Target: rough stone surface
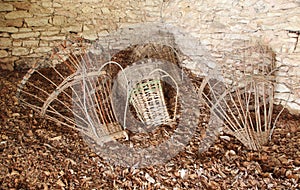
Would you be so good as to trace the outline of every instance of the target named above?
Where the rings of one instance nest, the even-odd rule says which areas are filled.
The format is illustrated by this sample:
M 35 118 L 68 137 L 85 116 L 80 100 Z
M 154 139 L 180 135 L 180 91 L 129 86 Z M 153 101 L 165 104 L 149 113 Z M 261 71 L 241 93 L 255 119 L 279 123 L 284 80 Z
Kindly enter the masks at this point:
M 23 41 L 22 46 L 27 47 L 37 47 L 39 45 L 39 41 L 37 40 L 25 40 L 27 41 Z
M 50 47 L 41 47 L 34 49 L 34 52 L 37 53 L 46 53 L 51 51 L 53 49 Z
M 28 55 L 29 54 L 29 50 L 27 48 L 19 47 L 18 48 L 14 48 L 12 52 L 12 55 L 17 56 Z
M 13 5 L 7 3 L 3 3 L 3 1 L 0 5 L 0 12 L 9 11 L 13 11 Z
M 44 36 L 40 37 L 41 40 L 50 41 L 60 40 L 61 41 L 66 39 L 66 36 L 49 36 L 43 37 Z
M 3 58 L 8 56 L 8 52 L 5 50 L 0 50 L 0 58 Z
M 30 10 L 31 6 L 31 4 L 32 3 L 28 2 L 24 1 L 26 2 L 14 2 L 13 5 L 16 9 L 21 10 Z
M 292 103 L 288 103 L 287 106 L 287 107 L 292 114 L 299 114 L 300 106 L 300 104 L 295 103 L 291 102 Z
M 25 18 L 25 22 L 26 22 L 28 26 L 44 26 L 48 24 L 49 20 L 49 18 L 47 17 L 38 17 L 34 18 Z
M 23 23 L 23 19 L 19 18 L 21 19 L 7 20 L 5 21 L 6 25 L 6 26 L 10 27 L 10 26 L 14 27 L 18 27 L 18 28 L 22 27 Z
M 52 21 L 53 25 L 60 25 L 58 26 L 65 24 L 66 22 L 66 17 L 64 16 L 54 16 Z
M 0 48 L 3 47 L 7 48 L 11 46 L 12 44 L 12 40 L 9 38 L 0 38 Z
M 14 27 L 0 27 L 0 32 L 15 33 L 19 31 L 18 28 Z
M 26 38 L 34 38 L 39 36 L 40 34 L 40 32 L 30 32 L 26 33 L 22 33 L 14 34 L 10 35 L 13 36 L 11 37 L 15 39 Z
M 34 16 L 26 11 L 12 11 L 14 12 L 10 12 L 5 15 L 5 18 L 7 19 L 11 19 L 26 18 Z
M 61 30 L 63 31 L 61 32 L 81 32 L 82 30 L 82 24 L 75 24 L 67 26 Z

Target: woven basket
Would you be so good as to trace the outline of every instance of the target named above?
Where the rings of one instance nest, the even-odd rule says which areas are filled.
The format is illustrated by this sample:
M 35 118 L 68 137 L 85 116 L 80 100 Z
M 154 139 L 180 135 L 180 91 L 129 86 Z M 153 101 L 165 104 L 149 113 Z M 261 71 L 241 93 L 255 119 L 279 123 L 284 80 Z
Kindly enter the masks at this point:
M 162 84 L 160 80 L 158 79 L 147 79 L 140 82 L 138 82 L 131 92 L 130 98 L 130 102 L 133 106 L 135 109 L 140 120 L 145 124 L 149 126 L 156 126 L 169 123 L 171 120 L 170 116 L 168 112 L 164 97 Z

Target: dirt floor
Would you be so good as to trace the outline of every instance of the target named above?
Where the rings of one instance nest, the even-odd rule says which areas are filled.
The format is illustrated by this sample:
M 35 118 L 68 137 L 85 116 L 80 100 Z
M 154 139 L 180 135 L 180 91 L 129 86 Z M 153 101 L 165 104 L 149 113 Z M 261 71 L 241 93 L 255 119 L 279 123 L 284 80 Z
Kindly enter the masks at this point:
M 182 151 L 167 163 L 143 168 L 128 168 L 110 165 L 102 158 L 96 155 L 83 140 L 80 134 L 70 129 L 58 126 L 51 122 L 43 120 L 30 110 L 19 105 L 16 96 L 16 87 L 24 73 L 16 72 L 0 71 L 0 183 L 0 189 L 126 189 L 299 189 L 300 167 L 300 118 L 292 115 L 285 111 L 279 119 L 271 142 L 265 146 L 261 152 L 249 151 L 233 137 L 223 134 L 209 150 L 201 154 L 197 153 L 197 138 L 193 139 L 188 146 L 192 148 Z

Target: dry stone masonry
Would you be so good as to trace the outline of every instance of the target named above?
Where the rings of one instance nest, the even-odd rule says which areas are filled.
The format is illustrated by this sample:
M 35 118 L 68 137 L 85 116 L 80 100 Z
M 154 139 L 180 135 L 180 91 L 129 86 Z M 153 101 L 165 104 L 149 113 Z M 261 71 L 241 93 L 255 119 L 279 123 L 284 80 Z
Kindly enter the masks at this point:
M 0 0 L 0 68 L 12 70 L 25 65 L 30 66 L 34 59 L 45 59 L 49 56 L 53 47 L 58 43 L 72 36 L 78 36 L 91 41 L 98 39 L 119 28 L 129 26 L 134 23 L 151 22 L 159 22 L 170 23 L 183 29 L 197 38 L 219 64 L 234 64 L 235 60 L 231 59 L 230 55 L 250 41 L 256 41 L 268 46 L 274 51 L 276 60 L 276 67 L 281 67 L 277 73 L 277 79 L 276 98 L 283 100 L 289 100 L 288 107 L 293 113 L 300 113 L 300 13 L 300 0 L 212 0 L 208 1 L 202 0 Z M 192 65 L 191 69 L 198 70 L 197 65 Z M 236 55 L 242 60 L 244 55 Z

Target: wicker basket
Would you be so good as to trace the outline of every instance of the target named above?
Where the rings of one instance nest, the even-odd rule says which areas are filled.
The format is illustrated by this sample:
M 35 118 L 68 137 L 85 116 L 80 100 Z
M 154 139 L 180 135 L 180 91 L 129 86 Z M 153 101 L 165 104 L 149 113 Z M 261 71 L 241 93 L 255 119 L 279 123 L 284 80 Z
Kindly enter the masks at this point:
M 137 83 L 131 92 L 130 98 L 130 102 L 133 106 L 135 109 L 140 120 L 145 124 L 149 126 L 156 126 L 169 123 L 171 120 L 170 116 L 168 112 L 164 97 L 162 84 L 160 80 L 158 79 L 147 79 Z

